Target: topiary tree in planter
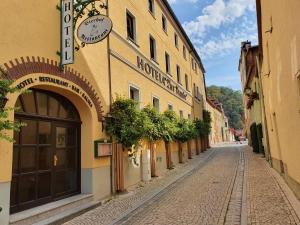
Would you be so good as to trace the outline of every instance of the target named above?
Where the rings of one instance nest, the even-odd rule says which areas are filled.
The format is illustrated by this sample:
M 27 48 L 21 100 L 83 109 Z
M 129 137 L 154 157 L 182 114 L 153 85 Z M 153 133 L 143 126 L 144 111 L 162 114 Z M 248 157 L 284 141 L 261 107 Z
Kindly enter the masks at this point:
M 8 100 L 6 96 L 10 93 L 15 93 L 21 91 L 17 88 L 12 86 L 13 81 L 8 79 L 7 80 L 7 75 L 6 71 L 2 68 L 0 66 L 0 139 L 12 142 L 14 141 L 12 137 L 6 133 L 8 132 L 6 131 L 14 131 L 19 132 L 21 127 L 26 125 L 23 123 L 18 122 L 14 121 L 10 121 L 8 118 L 10 112 L 14 110 L 19 110 L 16 108 L 11 108 L 5 107 L 5 103 L 6 104 Z
M 151 174 L 152 178 L 157 176 L 156 171 L 156 147 L 155 142 L 161 139 L 162 139 L 164 131 L 164 123 L 162 115 L 155 108 L 148 106 L 142 110 L 142 113 L 144 113 L 148 119 L 146 120 L 144 136 L 149 142 L 150 144 L 150 149 L 151 169 Z
M 211 127 L 212 129 L 211 124 L 212 120 L 211 117 L 211 113 L 209 111 L 205 110 L 203 110 L 203 121 L 205 125 L 204 128 L 205 138 L 204 136 L 205 148 L 210 148 L 209 143 L 209 136 L 211 132 Z
M 179 151 L 179 163 L 183 163 L 182 146 L 182 144 L 188 141 L 193 138 L 194 134 L 194 127 L 192 122 L 186 119 L 182 118 L 178 120 L 177 127 L 178 127 L 177 131 L 175 135 L 175 138 L 178 143 Z
M 106 124 L 105 129 L 107 134 L 115 138 L 116 142 L 121 143 L 123 147 L 128 150 L 132 150 L 132 147 L 136 147 L 139 145 L 139 141 L 144 137 L 145 128 L 147 124 L 148 119 L 146 115 L 139 110 L 138 109 L 137 104 L 134 100 L 121 97 L 122 96 L 117 96 L 116 100 L 113 102 L 110 113 L 111 118 Z
M 170 145 L 171 142 L 174 141 L 176 133 L 177 133 L 178 129 L 177 122 L 178 122 L 178 118 L 176 114 L 173 110 L 167 110 L 162 114 L 162 118 L 163 124 L 162 122 L 163 127 L 162 134 L 162 139 L 164 140 L 165 144 L 166 152 L 167 164 L 167 168 L 170 169 L 174 168 L 174 166 L 172 160 Z
M 204 139 L 206 135 L 207 131 L 206 130 L 207 128 L 205 122 L 199 119 L 194 121 L 195 125 L 195 126 L 198 138 L 200 138 L 201 151 L 202 153 L 205 149 L 204 143 Z M 198 144 L 198 141 L 197 142 Z

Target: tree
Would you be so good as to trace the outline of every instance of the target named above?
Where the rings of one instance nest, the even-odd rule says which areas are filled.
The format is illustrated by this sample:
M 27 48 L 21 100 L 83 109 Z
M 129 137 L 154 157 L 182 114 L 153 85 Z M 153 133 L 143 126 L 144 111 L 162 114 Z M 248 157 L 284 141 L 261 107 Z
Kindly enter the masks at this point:
M 2 68 L 0 66 L 0 139 L 12 142 L 14 141 L 12 137 L 7 134 L 8 131 L 14 131 L 19 132 L 21 127 L 26 125 L 23 123 L 18 122 L 14 121 L 10 121 L 8 118 L 10 112 L 14 110 L 18 110 L 19 109 L 5 107 L 5 105 L 8 99 L 7 100 L 7 95 L 10 93 L 14 93 L 19 91 L 19 89 L 15 87 L 12 86 L 13 81 L 7 78 L 8 77 L 6 71 Z
M 211 86 L 207 88 L 207 92 L 208 96 L 214 99 L 223 104 L 223 106 L 225 114 L 228 118 L 230 127 L 237 129 L 241 129 L 243 126 L 242 120 L 243 110 L 243 104 L 242 95 L 241 91 L 236 91 L 226 87 Z
M 141 111 L 143 112 L 147 118 L 144 122 L 146 124 L 144 125 L 145 129 L 144 135 L 146 139 L 147 139 L 151 142 L 158 141 L 156 140 L 162 139 L 164 131 L 164 123 L 163 118 L 155 108 L 148 106 Z
M 137 107 L 137 102 L 131 99 L 127 99 L 119 96 L 117 96 L 116 101 L 112 105 L 110 113 L 111 119 L 107 123 L 105 127 L 107 134 L 116 138 L 117 142 L 122 144 L 124 148 L 130 149 L 133 145 L 138 146 L 140 140 L 144 137 L 145 127 L 149 125 L 148 119 L 146 114 L 140 112 Z
M 162 138 L 165 142 L 169 143 L 173 141 L 178 130 L 178 125 L 177 127 L 178 119 L 178 118 L 176 114 L 173 110 L 168 110 L 164 112 L 162 116 L 163 121 L 163 125 Z

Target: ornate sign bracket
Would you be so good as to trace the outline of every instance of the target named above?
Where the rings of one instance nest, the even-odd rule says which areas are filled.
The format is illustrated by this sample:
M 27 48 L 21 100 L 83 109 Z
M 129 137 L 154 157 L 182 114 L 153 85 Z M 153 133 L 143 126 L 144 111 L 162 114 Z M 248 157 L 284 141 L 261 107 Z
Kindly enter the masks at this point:
M 74 48 L 77 52 L 81 48 L 85 47 L 87 44 L 84 42 L 79 43 L 75 43 L 76 46 L 74 46 L 74 39 L 77 21 L 87 14 L 87 18 L 95 16 L 101 15 L 100 9 L 107 10 L 107 5 L 103 1 L 105 0 L 59 0 L 61 1 L 60 5 L 55 6 L 61 13 L 61 35 L 62 33 L 61 48 L 57 53 L 61 57 L 61 62 L 60 66 L 62 70 L 64 65 L 73 63 L 74 59 Z
M 73 21 L 74 27 L 74 32 L 78 19 L 83 17 L 83 16 L 87 14 L 88 17 L 96 16 L 97 15 L 101 15 L 100 11 L 98 10 L 96 6 L 96 2 L 100 3 L 99 4 L 99 8 L 107 10 L 107 5 L 100 0 L 74 0 L 76 1 L 74 5 L 74 17 Z M 81 42 L 81 44 L 76 46 L 75 49 L 77 51 L 81 48 L 85 47 L 86 45 L 86 43 L 85 42 Z

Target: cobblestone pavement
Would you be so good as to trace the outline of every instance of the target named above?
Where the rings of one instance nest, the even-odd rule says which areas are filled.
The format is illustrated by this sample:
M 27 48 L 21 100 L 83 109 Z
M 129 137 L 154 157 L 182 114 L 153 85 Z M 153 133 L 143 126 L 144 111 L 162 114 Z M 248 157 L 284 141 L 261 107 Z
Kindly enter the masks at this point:
M 264 159 L 260 155 L 256 155 L 252 153 L 249 149 L 246 153 L 246 161 L 247 193 L 248 224 L 251 225 L 279 225 L 300 224 L 299 218 L 297 216 L 291 205 L 278 184 L 276 180 L 272 175 Z
M 192 225 L 197 224 L 208 225 L 247 225 L 277 225 L 300 224 L 299 220 L 276 180 L 271 174 L 265 160 L 258 155 L 253 154 L 246 146 L 237 145 L 216 148 L 196 157 L 187 164 L 181 165 L 177 169 L 167 172 L 164 177 L 143 185 L 143 187 L 131 190 L 127 195 L 119 197 L 66 223 L 66 225 L 100 224 L 156 225 Z

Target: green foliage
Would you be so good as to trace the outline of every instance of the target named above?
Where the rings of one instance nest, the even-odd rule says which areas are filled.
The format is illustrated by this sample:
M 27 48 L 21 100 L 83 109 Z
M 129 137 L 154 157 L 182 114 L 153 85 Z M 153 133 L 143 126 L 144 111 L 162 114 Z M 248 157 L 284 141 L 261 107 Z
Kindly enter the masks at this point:
M 181 118 L 178 122 L 177 125 L 178 128 L 176 133 L 175 135 L 175 139 L 180 142 L 183 143 L 191 139 L 192 139 L 196 136 L 196 132 L 195 128 L 194 123 L 189 120 Z
M 206 129 L 207 127 L 205 123 L 203 123 L 205 122 L 199 119 L 198 119 L 194 121 L 195 125 L 195 129 L 197 134 L 197 137 L 201 137 L 202 138 L 206 136 Z
M 203 110 L 203 115 L 204 129 L 204 133 L 207 137 L 211 132 L 211 127 L 212 129 L 211 124 L 212 120 L 211 117 L 211 113 L 209 111 L 205 110 Z
M 145 129 L 145 121 L 149 120 L 148 119 L 145 113 L 142 113 L 138 110 L 136 102 L 130 99 L 122 98 L 124 97 L 117 96 L 116 101 L 112 105 L 111 111 L 110 113 L 112 118 L 108 121 L 105 127 L 107 134 L 108 134 L 116 138 L 117 142 L 121 143 L 126 148 L 130 148 L 134 145 L 137 146 L 140 140 L 144 137 Z
M 10 141 L 8 142 L 13 142 L 14 140 L 7 133 L 7 131 L 14 131 L 19 132 L 21 127 L 26 125 L 23 123 L 16 122 L 14 121 L 10 121 L 8 118 L 10 110 L 11 111 L 16 110 L 18 109 L 10 108 L 5 108 L 4 105 L 7 99 L 6 98 L 7 94 L 12 93 L 19 91 L 18 88 L 14 87 L 11 86 L 13 82 L 12 80 L 7 79 L 6 73 L 0 66 L 0 107 L 1 105 L 0 112 L 0 139 Z
M 150 141 L 155 141 L 161 139 L 162 139 L 164 131 L 164 123 L 163 118 L 159 112 L 154 108 L 149 106 L 146 106 L 142 111 L 142 113 L 144 113 L 146 118 L 147 118 L 144 122 L 144 128 L 145 126 L 144 134 L 145 138 L 149 140 Z
M 168 110 L 164 112 L 162 116 L 163 125 L 162 138 L 165 142 L 171 142 L 173 141 L 178 130 L 178 125 L 177 127 L 178 119 L 178 118 L 176 114 L 173 110 Z
M 107 134 L 116 138 L 117 142 L 121 143 L 126 148 L 130 148 L 134 145 L 137 146 L 139 142 L 143 137 L 150 141 L 154 141 L 162 139 L 166 142 L 171 142 L 175 140 L 183 143 L 189 140 L 199 136 L 199 126 L 196 130 L 196 124 L 190 120 L 184 119 L 179 119 L 174 111 L 168 110 L 161 114 L 155 109 L 148 106 L 141 111 L 137 109 L 137 103 L 130 99 L 126 99 L 118 96 L 111 109 L 111 119 L 107 122 L 105 127 Z M 201 126 L 201 132 L 205 133 L 205 126 Z
M 223 104 L 225 114 L 228 118 L 230 127 L 237 129 L 241 129 L 243 126 L 242 120 L 243 110 L 243 106 L 242 95 L 241 91 L 236 91 L 226 87 L 211 86 L 207 88 L 207 94 L 212 98 Z

